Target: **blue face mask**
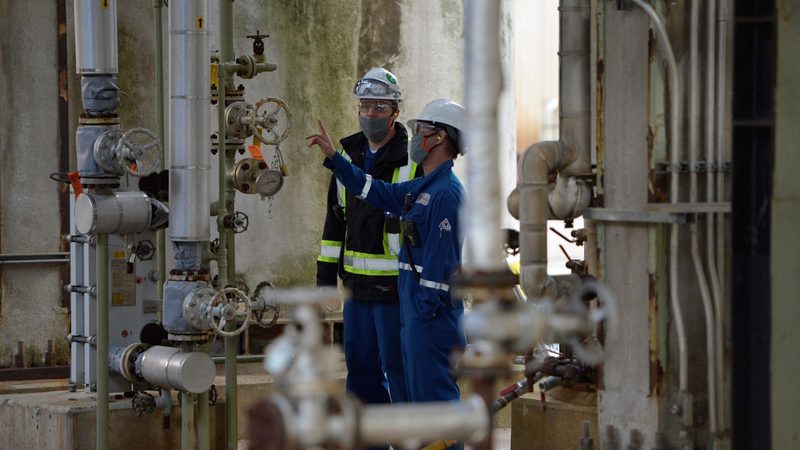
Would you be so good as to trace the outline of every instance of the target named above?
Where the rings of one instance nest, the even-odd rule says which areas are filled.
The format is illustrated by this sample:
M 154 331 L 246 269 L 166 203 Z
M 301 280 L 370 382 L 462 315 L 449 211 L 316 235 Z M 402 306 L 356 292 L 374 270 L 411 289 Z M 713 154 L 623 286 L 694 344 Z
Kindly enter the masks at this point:
M 390 130 L 389 126 L 390 118 L 372 118 L 359 116 L 359 122 L 361 130 L 370 142 L 380 142 L 387 136 Z

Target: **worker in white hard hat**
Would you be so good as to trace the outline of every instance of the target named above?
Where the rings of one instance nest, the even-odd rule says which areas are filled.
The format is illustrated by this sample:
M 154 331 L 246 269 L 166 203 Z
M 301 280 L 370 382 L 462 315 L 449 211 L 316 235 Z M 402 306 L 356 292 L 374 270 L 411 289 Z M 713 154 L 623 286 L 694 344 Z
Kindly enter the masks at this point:
M 365 403 L 407 402 L 408 398 L 400 344 L 400 316 L 397 284 L 400 222 L 399 217 L 369 204 L 358 197 L 359 192 L 347 188 L 332 176 L 328 193 L 326 218 L 317 266 L 317 286 L 336 286 L 338 276 L 351 293 L 344 305 L 343 316 L 345 361 L 348 369 L 347 390 Z M 356 101 L 360 131 L 341 140 L 341 157 L 376 179 L 389 183 L 406 181 L 423 174 L 409 159 L 407 149 L 408 134 L 404 126 L 397 120 L 402 93 L 396 76 L 384 68 L 373 68 L 354 84 L 353 92 Z
M 359 198 L 381 209 L 402 216 L 404 228 L 402 248 L 399 257 L 400 273 L 398 279 L 403 327 L 401 332 L 404 362 L 410 401 L 416 402 L 454 400 L 459 399 L 460 391 L 450 371 L 450 355 L 455 350 L 464 350 L 465 338 L 462 326 L 463 308 L 461 301 L 452 297 L 451 280 L 461 263 L 462 238 L 459 225 L 459 208 L 465 201 L 465 190 L 453 170 L 453 161 L 464 152 L 461 135 L 464 127 L 465 112 L 463 107 L 451 101 L 441 99 L 430 102 L 418 117 L 407 122 L 414 135 L 409 146 L 410 157 L 423 168 L 424 176 L 404 183 L 391 184 L 367 174 L 336 152 L 323 123 L 319 121 L 319 132 L 307 137 L 309 147 L 318 145 L 326 157 L 325 166 L 332 170 L 338 180 Z

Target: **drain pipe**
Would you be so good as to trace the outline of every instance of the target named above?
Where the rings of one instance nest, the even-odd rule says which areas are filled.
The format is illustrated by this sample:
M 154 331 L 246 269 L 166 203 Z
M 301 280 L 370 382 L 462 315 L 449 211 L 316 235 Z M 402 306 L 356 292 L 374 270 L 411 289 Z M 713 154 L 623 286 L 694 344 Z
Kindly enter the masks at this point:
M 713 306 L 699 247 L 699 235 L 698 225 L 696 221 L 689 225 L 691 254 L 704 311 L 706 338 L 706 369 L 707 375 L 709 430 L 714 437 L 715 447 L 718 442 L 717 411 L 716 359 L 714 353 L 716 348 Z M 690 75 L 689 98 L 690 102 L 689 117 L 689 185 L 689 203 L 696 203 L 698 199 L 698 182 L 697 178 L 699 146 L 700 111 L 699 74 L 700 70 L 699 55 L 699 25 L 700 5 L 698 1 L 692 1 L 690 15 Z
M 650 17 L 651 24 L 658 35 L 666 56 L 668 65 L 667 77 L 669 81 L 671 97 L 670 102 L 670 112 L 671 116 L 669 149 L 670 157 L 670 203 L 679 203 L 679 185 L 678 172 L 680 165 L 679 148 L 680 144 L 681 104 L 680 98 L 681 94 L 680 81 L 675 56 L 666 30 L 656 11 L 647 3 L 643 0 L 632 0 L 640 8 Z M 670 301 L 674 319 L 678 344 L 679 360 L 679 404 L 674 408 L 682 414 L 684 428 L 690 427 L 693 422 L 693 403 L 691 394 L 688 389 L 688 363 L 687 342 L 678 289 L 678 258 L 680 225 L 676 223 L 671 225 L 670 232 L 669 282 L 670 286 Z M 687 442 L 687 446 L 692 445 Z

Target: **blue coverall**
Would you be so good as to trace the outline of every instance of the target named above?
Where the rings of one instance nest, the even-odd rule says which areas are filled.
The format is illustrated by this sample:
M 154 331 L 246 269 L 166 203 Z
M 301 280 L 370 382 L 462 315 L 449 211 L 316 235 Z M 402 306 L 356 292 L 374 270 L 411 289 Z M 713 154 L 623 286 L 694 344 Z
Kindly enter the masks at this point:
M 463 186 L 453 172 L 453 161 L 444 162 L 431 173 L 408 182 L 393 184 L 374 179 L 337 154 L 324 163 L 347 188 L 360 193 L 359 197 L 376 207 L 403 216 L 403 220 L 415 222 L 420 244 L 411 248 L 405 238 L 398 260 L 400 268 L 398 280 L 400 299 L 401 325 L 401 342 L 409 400 L 413 402 L 456 400 L 460 399 L 460 391 L 450 371 L 450 356 L 453 350 L 464 348 L 466 341 L 461 320 L 463 316 L 463 303 L 452 299 L 450 293 L 450 281 L 461 262 L 462 237 L 459 228 L 459 208 L 465 198 Z M 407 193 L 413 203 L 407 212 L 404 208 Z

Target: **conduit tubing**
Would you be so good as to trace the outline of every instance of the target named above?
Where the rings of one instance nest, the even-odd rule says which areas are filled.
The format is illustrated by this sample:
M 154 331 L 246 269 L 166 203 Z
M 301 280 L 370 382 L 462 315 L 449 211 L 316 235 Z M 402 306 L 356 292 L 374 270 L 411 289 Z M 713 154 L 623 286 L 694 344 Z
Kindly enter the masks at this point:
M 715 111 L 715 92 L 713 88 L 717 70 L 715 66 L 716 36 L 715 20 L 716 14 L 716 0 L 709 0 L 706 25 L 707 30 L 706 55 L 706 151 L 707 169 L 706 198 L 709 203 L 716 201 L 715 190 L 715 184 L 721 168 L 721 160 L 715 159 L 714 148 L 714 124 L 715 114 L 722 114 L 722 111 Z M 714 314 L 714 360 L 715 368 L 716 396 L 713 400 L 716 404 L 717 420 L 717 428 L 720 433 L 723 429 L 722 425 L 723 371 L 722 349 L 721 289 L 717 266 L 722 261 L 716 261 L 716 255 L 714 250 L 715 236 L 715 213 L 708 213 L 706 227 L 706 248 Z
M 498 101 L 502 86 L 499 27 L 501 2 L 494 0 L 467 0 L 465 7 L 465 82 L 467 125 L 465 135 L 465 146 L 469 152 L 467 160 L 467 198 L 466 213 L 461 215 L 466 235 L 465 269 L 469 272 L 479 271 L 490 272 L 500 271 L 504 268 L 502 257 L 501 210 L 503 203 L 500 190 L 498 120 Z
M 649 17 L 654 29 L 659 36 L 667 57 L 668 69 L 667 74 L 670 86 L 670 114 L 671 112 L 669 149 L 671 166 L 670 175 L 670 203 L 679 203 L 679 190 L 678 169 L 680 165 L 680 157 L 678 149 L 680 144 L 681 104 L 680 97 L 681 93 L 679 76 L 675 56 L 665 28 L 656 12 L 649 4 L 642 0 L 633 0 Z M 669 267 L 670 301 L 675 323 L 679 355 L 679 389 L 681 394 L 688 394 L 688 363 L 687 342 L 683 317 L 681 309 L 678 288 L 678 263 L 679 233 L 680 229 L 678 224 L 672 224 L 670 232 L 670 262 Z
M 107 449 L 109 441 L 108 429 L 109 417 L 109 366 L 108 362 L 109 334 L 108 316 L 109 312 L 109 272 L 108 235 L 103 233 L 98 233 L 96 243 L 96 277 L 97 281 L 96 298 L 96 319 L 97 323 L 96 338 L 96 368 L 97 376 L 96 399 L 96 448 L 100 450 Z
M 706 330 L 706 370 L 707 374 L 709 429 L 712 435 L 718 432 L 717 422 L 717 398 L 715 346 L 715 328 L 713 306 L 699 247 L 698 224 L 694 221 L 690 226 L 690 243 L 691 255 L 703 306 Z M 690 102 L 689 121 L 689 199 L 690 203 L 696 203 L 698 199 L 698 183 L 697 176 L 698 168 L 700 116 L 699 111 L 700 96 L 699 89 L 699 74 L 700 70 L 699 55 L 699 20 L 700 8 L 699 1 L 695 0 L 691 2 L 690 19 L 690 77 L 689 96 Z
M 163 0 L 153 0 L 155 36 L 155 63 L 156 85 L 156 127 L 158 140 L 161 145 L 161 153 L 158 164 L 158 172 L 163 172 L 165 165 L 165 156 L 167 152 L 165 143 L 164 94 L 163 59 Z M 160 280 L 156 284 L 156 301 L 160 305 L 157 318 L 161 323 L 163 312 L 163 283 L 166 278 L 166 230 L 157 230 L 156 235 L 156 262 Z
M 725 118 L 727 90 L 726 85 L 727 30 L 728 0 L 719 0 L 719 7 L 717 11 L 718 33 L 718 38 L 716 58 L 718 71 L 716 75 L 716 158 L 718 172 L 716 176 L 716 201 L 725 201 L 725 178 L 722 171 L 724 162 L 723 148 L 726 148 Z M 725 295 L 724 286 L 726 264 L 724 259 L 725 233 L 725 219 L 723 213 L 717 213 L 716 229 L 717 282 L 719 290 L 715 305 L 715 320 L 717 324 L 717 365 L 719 369 L 717 374 L 719 387 L 718 398 L 719 426 L 721 431 L 726 430 L 726 418 L 724 413 L 723 376 L 723 307 L 722 302 Z M 711 84 L 706 88 L 711 90 Z

